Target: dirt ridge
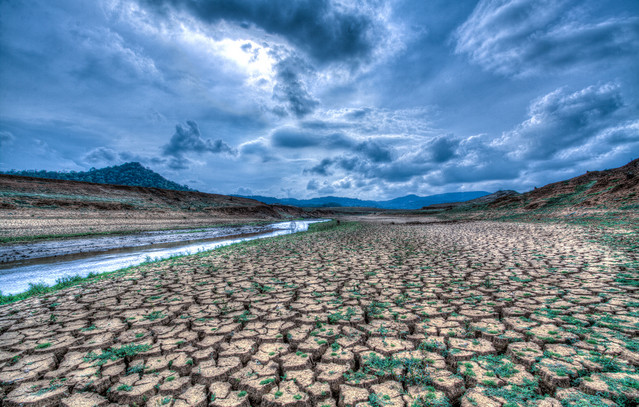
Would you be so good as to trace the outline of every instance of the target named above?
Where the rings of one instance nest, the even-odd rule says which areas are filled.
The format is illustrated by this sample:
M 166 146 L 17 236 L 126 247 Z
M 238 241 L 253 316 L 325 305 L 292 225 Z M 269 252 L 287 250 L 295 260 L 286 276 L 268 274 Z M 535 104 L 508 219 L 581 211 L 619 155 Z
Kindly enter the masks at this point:
M 325 217 L 331 214 L 328 210 L 304 209 L 278 204 L 272 205 L 246 198 L 192 191 L 171 190 L 149 187 L 104 184 L 0 174 L 0 238 L 7 242 L 17 239 L 51 238 L 70 237 L 97 234 L 205 227 L 232 224 L 319 217 Z

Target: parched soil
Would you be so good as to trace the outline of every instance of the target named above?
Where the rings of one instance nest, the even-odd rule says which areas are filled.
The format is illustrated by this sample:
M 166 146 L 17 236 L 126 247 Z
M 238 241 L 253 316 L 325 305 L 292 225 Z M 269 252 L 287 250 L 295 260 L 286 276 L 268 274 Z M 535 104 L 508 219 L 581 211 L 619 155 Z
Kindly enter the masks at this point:
M 366 224 L 263 241 L 139 267 L 125 275 L 0 307 L 0 385 L 5 406 L 289 406 L 508 406 L 635 405 L 639 399 L 639 323 L 637 286 L 620 277 L 637 265 L 632 252 L 624 253 L 596 242 L 582 228 L 544 224 L 469 222 L 458 224 Z

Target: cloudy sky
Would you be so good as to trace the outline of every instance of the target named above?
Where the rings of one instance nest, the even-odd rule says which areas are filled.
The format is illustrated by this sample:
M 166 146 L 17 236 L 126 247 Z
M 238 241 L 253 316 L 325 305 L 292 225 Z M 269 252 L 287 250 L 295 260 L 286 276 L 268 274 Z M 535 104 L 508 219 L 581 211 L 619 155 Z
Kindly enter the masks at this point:
M 0 0 L 0 170 L 17 169 L 80 170 L 137 161 L 173 180 L 207 192 L 253 194 L 301 198 L 328 194 L 379 200 L 414 193 L 422 195 L 457 191 L 511 189 L 522 191 L 594 170 L 620 166 L 639 156 L 639 2 L 635 0 L 431 0 L 427 1 L 343 0 L 91 0 Z

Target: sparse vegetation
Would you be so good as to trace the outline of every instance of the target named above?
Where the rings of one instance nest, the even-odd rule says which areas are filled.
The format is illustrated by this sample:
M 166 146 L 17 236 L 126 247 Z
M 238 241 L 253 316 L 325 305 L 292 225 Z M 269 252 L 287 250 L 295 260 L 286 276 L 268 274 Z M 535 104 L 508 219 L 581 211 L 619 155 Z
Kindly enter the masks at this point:
M 40 283 L 35 284 L 31 283 L 29 285 L 29 289 L 23 293 L 3 295 L 0 291 L 0 305 L 6 304 L 25 299 L 30 297 L 49 293 L 76 285 L 85 282 L 107 277 L 107 275 L 103 274 L 99 276 L 95 274 L 91 273 L 85 278 L 77 276 L 69 277 L 63 277 L 56 280 L 56 285 L 50 286 Z

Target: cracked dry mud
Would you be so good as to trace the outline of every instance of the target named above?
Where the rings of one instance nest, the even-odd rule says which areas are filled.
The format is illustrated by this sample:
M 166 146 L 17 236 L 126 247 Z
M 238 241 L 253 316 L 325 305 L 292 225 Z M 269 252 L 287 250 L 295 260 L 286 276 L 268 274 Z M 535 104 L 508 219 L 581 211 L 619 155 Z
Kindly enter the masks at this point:
M 0 395 L 5 406 L 213 406 L 217 407 L 388 406 L 507 406 L 634 405 L 639 399 L 639 319 L 636 308 L 639 303 L 636 287 L 615 283 L 616 274 L 628 267 L 630 253 L 621 253 L 593 241 L 582 229 L 558 225 L 475 222 L 459 224 L 347 226 L 329 231 L 287 237 L 138 267 L 125 275 L 0 307 Z

